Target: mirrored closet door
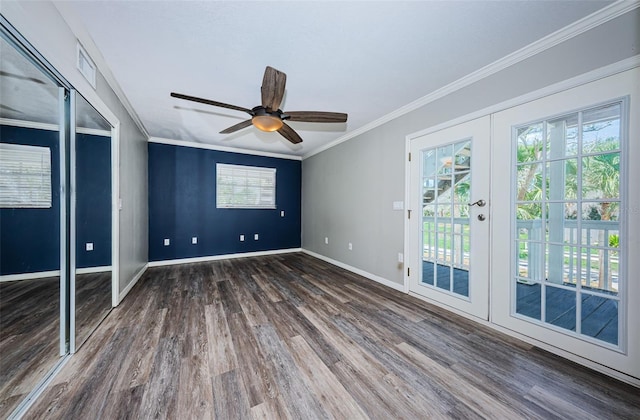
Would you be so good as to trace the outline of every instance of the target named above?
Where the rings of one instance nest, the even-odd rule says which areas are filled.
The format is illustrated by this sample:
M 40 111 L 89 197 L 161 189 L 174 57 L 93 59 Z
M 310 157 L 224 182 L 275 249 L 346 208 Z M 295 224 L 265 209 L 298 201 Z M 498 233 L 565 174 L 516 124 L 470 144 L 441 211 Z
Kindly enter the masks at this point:
M 39 393 L 70 353 L 75 353 L 108 314 L 112 306 L 113 261 L 112 126 L 9 25 L 0 14 L 0 162 L 0 418 L 18 418 Z
M 66 198 L 63 194 L 65 175 L 65 131 L 65 114 L 69 107 L 69 92 L 17 46 L 9 35 L 0 32 L 0 167 L 0 418 L 6 418 L 55 367 L 67 352 L 66 293 Z
M 112 306 L 112 219 L 111 126 L 83 97 L 76 93 L 75 98 L 76 117 L 75 122 L 75 134 L 72 179 L 74 187 L 73 202 L 75 225 L 75 272 L 72 276 L 72 305 L 75 309 L 75 318 L 72 318 L 72 329 L 76 332 L 71 341 L 71 353 L 75 352 L 85 341 L 109 312 Z

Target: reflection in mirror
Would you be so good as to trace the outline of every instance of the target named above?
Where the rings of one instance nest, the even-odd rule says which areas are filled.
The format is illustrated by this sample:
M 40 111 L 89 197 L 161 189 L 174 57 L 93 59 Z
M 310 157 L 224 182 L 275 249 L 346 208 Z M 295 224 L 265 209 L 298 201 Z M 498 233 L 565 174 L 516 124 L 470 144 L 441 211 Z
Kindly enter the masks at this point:
M 61 357 L 60 330 L 60 260 L 60 227 L 61 213 L 60 190 L 59 95 L 63 94 L 58 85 L 27 59 L 2 37 L 0 37 L 0 145 L 0 418 L 6 418 L 54 367 Z
M 75 339 L 76 349 L 87 339 L 111 309 L 112 261 L 111 257 L 112 237 L 111 211 L 112 207 L 111 170 L 111 126 L 81 95 L 76 95 L 76 182 L 76 262 L 75 285 Z

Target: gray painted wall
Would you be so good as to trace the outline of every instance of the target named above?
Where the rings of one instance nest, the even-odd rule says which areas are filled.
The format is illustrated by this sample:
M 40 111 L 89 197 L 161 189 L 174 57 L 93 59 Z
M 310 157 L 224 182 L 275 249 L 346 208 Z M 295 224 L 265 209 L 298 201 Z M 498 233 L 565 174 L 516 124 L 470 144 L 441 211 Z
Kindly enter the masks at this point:
M 48 1 L 21 2 L 17 1 L 2 1 L 2 14 L 74 87 L 81 94 L 102 113 L 109 112 L 120 121 L 120 165 L 119 170 L 120 190 L 123 206 L 120 212 L 119 288 L 121 292 L 144 267 L 148 260 L 148 228 L 147 139 L 134 122 L 117 96 L 101 75 L 97 75 L 96 90 L 84 79 L 75 66 L 76 52 L 76 37 L 54 5 Z
M 404 236 L 404 212 L 392 210 L 392 201 L 404 200 L 405 176 L 405 139 L 407 135 L 420 131 L 607 65 L 640 54 L 640 10 L 636 9 L 460 90 L 327 150 L 304 160 L 302 165 L 303 187 L 303 248 L 393 282 L 402 284 L 404 269 L 398 262 L 398 253 L 403 252 Z M 348 242 L 353 242 L 353 251 L 348 250 Z M 329 245 L 324 243 L 324 237 L 329 237 Z M 506 177 L 510 169 L 505 167 Z

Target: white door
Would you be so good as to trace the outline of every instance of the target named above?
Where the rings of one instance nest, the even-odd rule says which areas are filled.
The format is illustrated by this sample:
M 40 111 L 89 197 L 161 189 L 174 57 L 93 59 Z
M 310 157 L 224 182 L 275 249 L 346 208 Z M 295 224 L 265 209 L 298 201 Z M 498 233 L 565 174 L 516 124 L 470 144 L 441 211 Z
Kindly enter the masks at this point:
M 489 275 L 489 197 L 490 119 L 488 116 L 446 129 L 410 139 L 411 160 L 410 164 L 409 203 L 407 207 L 410 211 L 408 240 L 409 290 L 440 305 L 460 311 L 484 320 L 488 319 Z
M 637 279 L 640 268 L 639 212 L 640 204 L 640 125 L 638 101 L 640 97 L 640 69 L 635 69 L 494 114 L 492 140 L 492 220 L 502 222 L 492 224 L 492 322 L 551 346 L 566 356 L 573 354 L 640 379 L 640 335 L 637 323 L 640 318 L 640 283 Z

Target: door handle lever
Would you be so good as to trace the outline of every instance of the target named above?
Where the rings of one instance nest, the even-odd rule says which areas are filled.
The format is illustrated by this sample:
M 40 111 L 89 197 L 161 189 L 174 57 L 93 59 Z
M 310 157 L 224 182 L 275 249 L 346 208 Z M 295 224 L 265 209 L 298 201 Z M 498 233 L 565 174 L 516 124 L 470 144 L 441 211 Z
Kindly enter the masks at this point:
M 472 206 L 477 205 L 479 207 L 484 207 L 486 205 L 486 201 L 481 199 L 475 202 L 471 203 L 468 203 L 469 206 Z

